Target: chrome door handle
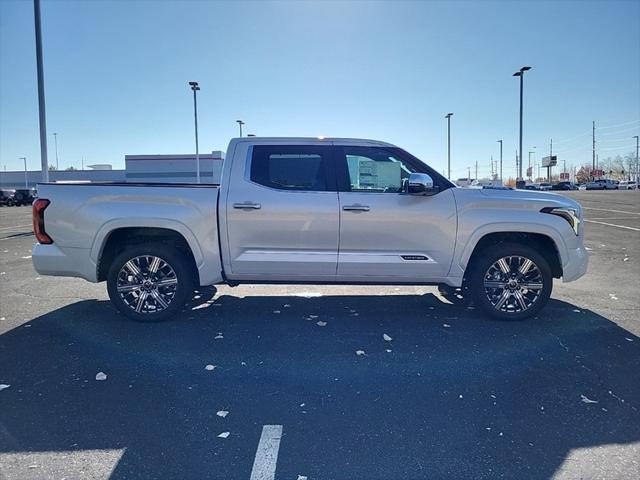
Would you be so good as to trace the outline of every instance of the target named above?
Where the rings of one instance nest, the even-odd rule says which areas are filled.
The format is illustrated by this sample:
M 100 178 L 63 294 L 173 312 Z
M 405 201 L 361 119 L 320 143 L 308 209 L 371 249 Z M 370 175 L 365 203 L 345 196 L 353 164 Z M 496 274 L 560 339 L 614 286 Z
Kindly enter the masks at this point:
M 345 205 L 343 206 L 343 210 L 348 211 L 370 211 L 370 207 L 369 206 L 356 204 L 357 205 Z
M 247 202 L 243 203 L 235 203 L 233 204 L 233 208 L 240 209 L 255 209 L 253 210 L 261 209 L 261 204 L 257 203 Z

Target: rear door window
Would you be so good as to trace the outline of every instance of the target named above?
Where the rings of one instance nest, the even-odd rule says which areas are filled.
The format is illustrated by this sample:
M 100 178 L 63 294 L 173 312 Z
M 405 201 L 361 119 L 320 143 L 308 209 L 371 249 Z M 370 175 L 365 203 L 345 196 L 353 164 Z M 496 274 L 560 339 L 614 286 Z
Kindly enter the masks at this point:
M 250 180 L 266 187 L 282 190 L 307 191 L 335 191 L 335 182 L 331 175 L 330 163 L 331 159 L 331 148 L 323 146 L 295 146 L 290 145 L 284 146 L 257 145 L 253 147 L 250 171 Z

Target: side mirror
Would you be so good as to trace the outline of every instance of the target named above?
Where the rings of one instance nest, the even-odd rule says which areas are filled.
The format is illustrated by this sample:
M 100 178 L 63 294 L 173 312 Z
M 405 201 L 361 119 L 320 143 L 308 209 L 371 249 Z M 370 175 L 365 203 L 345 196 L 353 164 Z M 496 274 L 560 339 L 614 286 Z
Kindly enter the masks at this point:
M 407 183 L 407 194 L 427 196 L 433 195 L 439 192 L 439 187 L 434 186 L 433 180 L 428 174 L 422 173 L 411 173 Z

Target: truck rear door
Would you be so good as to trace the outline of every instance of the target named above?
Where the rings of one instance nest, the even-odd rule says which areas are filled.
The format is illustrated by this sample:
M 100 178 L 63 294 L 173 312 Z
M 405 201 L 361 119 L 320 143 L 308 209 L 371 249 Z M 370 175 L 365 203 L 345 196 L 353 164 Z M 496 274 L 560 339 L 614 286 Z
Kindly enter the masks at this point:
M 332 162 L 332 151 L 330 145 L 280 145 L 267 143 L 263 145 L 238 146 L 231 168 L 226 200 L 227 249 L 229 258 L 225 264 L 228 279 L 267 281 L 290 280 L 329 281 L 335 279 L 337 266 L 339 223 L 338 196 Z

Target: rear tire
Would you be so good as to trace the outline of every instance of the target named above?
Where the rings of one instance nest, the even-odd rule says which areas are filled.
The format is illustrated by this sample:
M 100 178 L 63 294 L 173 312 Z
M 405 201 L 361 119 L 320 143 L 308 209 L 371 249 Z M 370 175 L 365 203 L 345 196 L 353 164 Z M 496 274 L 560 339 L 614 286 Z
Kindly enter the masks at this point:
M 157 322 L 175 318 L 180 312 L 191 295 L 195 286 L 195 274 L 188 259 L 177 249 L 165 244 L 152 243 L 145 245 L 133 245 L 126 248 L 111 264 L 107 277 L 107 289 L 111 301 L 120 312 L 130 319 L 141 322 Z
M 476 254 L 470 269 L 468 284 L 476 305 L 485 313 L 499 320 L 522 320 L 537 314 L 547 303 L 551 295 L 553 278 L 550 266 L 544 257 L 531 247 L 517 243 L 501 243 L 486 248 Z

